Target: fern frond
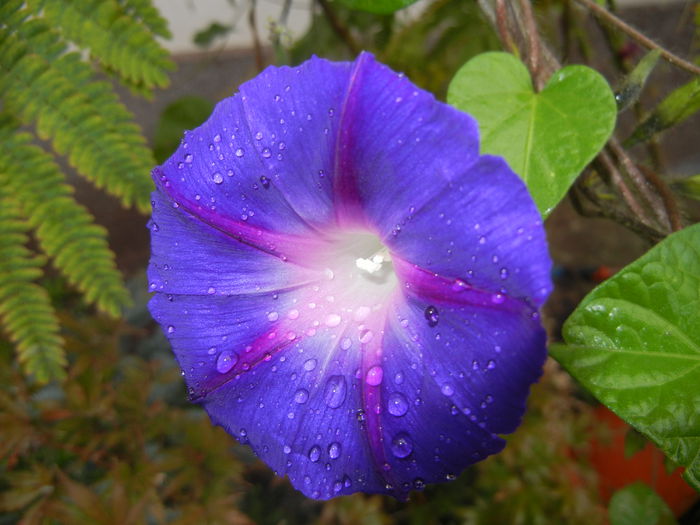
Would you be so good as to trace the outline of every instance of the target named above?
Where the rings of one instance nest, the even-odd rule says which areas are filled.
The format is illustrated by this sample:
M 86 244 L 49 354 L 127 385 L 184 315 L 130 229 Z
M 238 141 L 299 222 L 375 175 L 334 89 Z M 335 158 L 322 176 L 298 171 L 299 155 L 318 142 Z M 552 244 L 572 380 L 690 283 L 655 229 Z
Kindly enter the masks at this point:
M 120 199 L 125 206 L 135 204 L 143 211 L 149 210 L 149 195 L 152 188 L 149 172 L 155 161 L 130 113 L 119 101 L 107 83 L 93 81 L 91 68 L 75 53 L 61 54 L 64 50 L 58 34 L 40 20 L 26 20 L 30 12 L 21 8 L 3 19 L 10 25 L 0 26 L 0 96 L 3 100 L 5 110 L 20 117 L 25 124 L 35 124 L 40 138 L 51 141 L 58 154 L 67 155 L 69 161 L 81 174 Z M 0 16 L 8 15 L 8 4 L 0 9 Z
M 54 265 L 67 279 L 74 286 L 83 293 L 86 299 L 102 310 L 115 316 L 130 302 L 129 295 L 116 268 L 113 254 L 108 246 L 106 229 L 94 224 L 92 217 L 87 210 L 76 202 L 72 196 L 72 187 L 65 183 L 64 177 L 51 155 L 32 143 L 32 136 L 28 133 L 18 133 L 11 119 L 0 115 L 0 186 L 9 193 L 35 232 L 40 247 L 52 260 Z
M 89 49 L 93 56 L 107 69 L 115 72 L 128 83 L 150 89 L 154 87 L 166 87 L 169 82 L 167 71 L 174 69 L 174 65 L 165 49 L 156 42 L 147 28 L 136 20 L 127 16 L 117 0 L 29 0 L 28 4 L 35 13 L 39 14 L 50 24 L 58 29 L 65 38 L 83 49 Z
M 39 382 L 63 378 L 66 360 L 59 331 L 59 324 L 47 293 L 43 288 L 33 282 L 42 275 L 43 258 L 32 253 L 26 246 L 28 239 L 26 232 L 30 227 L 22 218 L 20 208 L 5 185 L 0 182 L 0 324 L 16 346 L 20 362 L 27 373 L 34 375 Z M 0 181 L 7 178 L 4 172 L 0 171 Z
M 154 8 L 151 0 L 118 0 L 123 9 L 126 14 L 134 19 L 138 20 L 151 30 L 155 34 L 167 39 L 171 38 L 171 32 L 169 31 L 167 22 L 160 14 L 156 8 Z

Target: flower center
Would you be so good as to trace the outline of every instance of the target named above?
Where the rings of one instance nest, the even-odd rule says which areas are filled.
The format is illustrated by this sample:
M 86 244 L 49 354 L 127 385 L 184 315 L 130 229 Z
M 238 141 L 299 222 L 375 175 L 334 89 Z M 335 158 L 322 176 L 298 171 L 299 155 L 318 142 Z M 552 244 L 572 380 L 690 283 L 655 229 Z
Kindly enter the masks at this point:
M 332 246 L 327 252 L 321 256 L 321 262 L 327 268 L 326 273 L 335 282 L 332 288 L 336 289 L 338 296 L 349 303 L 382 303 L 396 287 L 398 280 L 394 271 L 390 253 L 387 247 L 383 245 L 374 234 L 361 232 L 363 233 L 344 233 L 332 242 Z

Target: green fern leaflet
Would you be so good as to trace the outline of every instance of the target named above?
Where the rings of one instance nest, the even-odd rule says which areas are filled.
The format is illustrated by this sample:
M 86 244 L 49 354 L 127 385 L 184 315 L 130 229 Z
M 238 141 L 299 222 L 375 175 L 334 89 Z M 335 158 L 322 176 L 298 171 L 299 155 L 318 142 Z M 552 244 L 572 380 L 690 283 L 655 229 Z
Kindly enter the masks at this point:
M 82 293 L 85 300 L 107 314 L 117 317 L 130 300 L 103 228 L 95 224 L 88 210 L 76 202 L 54 155 L 63 156 L 80 175 L 119 199 L 124 206 L 133 206 L 143 212 L 150 210 L 149 196 L 152 189 L 150 171 L 156 162 L 134 118 L 117 97 L 110 83 L 96 79 L 97 67 L 137 92 L 148 95 L 153 88 L 166 86 L 173 64 L 154 36 L 169 37 L 168 26 L 149 0 L 29 0 L 0 1 L 0 134 L 0 327 L 17 348 L 19 360 L 26 372 L 42 382 L 63 378 L 66 360 L 60 335 L 60 326 L 46 290 L 36 284 L 48 259 L 72 286 Z M 53 155 L 38 145 L 37 138 L 47 142 L 53 150 Z M 33 253 L 31 246 L 36 245 L 44 254 Z

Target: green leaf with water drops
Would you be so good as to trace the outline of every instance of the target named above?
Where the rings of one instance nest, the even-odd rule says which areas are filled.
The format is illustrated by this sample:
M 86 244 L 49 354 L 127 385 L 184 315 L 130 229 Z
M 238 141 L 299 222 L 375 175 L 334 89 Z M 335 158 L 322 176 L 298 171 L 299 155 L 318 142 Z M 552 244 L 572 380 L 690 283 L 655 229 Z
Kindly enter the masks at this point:
M 530 75 L 523 63 L 511 54 L 500 52 L 488 52 L 477 56 L 466 63 L 457 73 L 449 86 L 447 99 L 450 104 L 474 116 L 479 124 L 482 152 L 503 156 L 512 168 L 526 183 L 541 213 L 546 217 L 565 194 L 578 175 L 602 148 L 610 136 L 615 125 L 617 110 L 614 96 L 606 80 L 594 70 L 580 65 L 567 66 L 555 73 L 540 93 L 534 93 Z
M 684 478 L 700 491 L 700 361 L 700 223 L 668 237 L 642 257 L 596 288 L 585 298 L 564 325 L 563 334 L 566 344 L 550 345 L 550 352 L 567 370 L 602 402 L 663 450 L 668 457 L 685 468 Z
M 406 7 L 418 1 L 419 0 L 335 0 L 339 3 L 351 9 L 365 11 L 377 14 L 389 14 Z
M 609 517 L 611 525 L 673 525 L 677 524 L 672 512 L 667 505 L 653 489 L 644 483 L 637 482 L 629 485 L 615 492 L 611 498 L 609 506 Z

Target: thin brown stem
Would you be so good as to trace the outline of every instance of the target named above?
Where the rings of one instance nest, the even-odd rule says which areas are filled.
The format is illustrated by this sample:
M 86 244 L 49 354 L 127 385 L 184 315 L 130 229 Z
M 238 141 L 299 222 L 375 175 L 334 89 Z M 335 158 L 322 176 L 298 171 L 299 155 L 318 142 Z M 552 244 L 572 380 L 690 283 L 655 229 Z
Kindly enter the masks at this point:
M 264 59 L 261 41 L 257 26 L 256 14 L 257 0 L 251 0 L 248 21 L 251 31 L 253 42 L 255 61 L 258 72 L 262 71 L 264 67 Z
M 663 239 L 665 235 L 654 228 L 634 218 L 624 214 L 600 202 L 595 192 L 581 184 L 575 184 L 569 194 L 572 204 L 577 212 L 584 217 L 599 218 L 603 218 L 611 220 L 625 227 L 653 244 L 658 242 Z M 595 206 L 594 210 L 585 207 L 582 201 L 579 197 L 579 194 L 587 199 L 586 200 Z
M 656 189 L 662 200 L 665 207 L 666 213 L 671 226 L 672 231 L 680 231 L 683 227 L 680 212 L 673 194 L 666 183 L 652 170 L 640 164 L 639 168 L 646 178 L 649 183 Z
M 350 32 L 342 23 L 329 4 L 327 0 L 317 0 L 322 10 L 332 29 L 353 55 L 357 55 L 361 52 L 361 48 L 357 43 Z
M 643 207 L 638 201 L 634 193 L 629 187 L 626 180 L 618 169 L 610 155 L 604 150 L 598 155 L 597 160 L 610 176 L 610 182 L 619 192 L 623 200 L 628 207 L 641 221 L 646 223 L 645 218 L 647 215 Z
M 599 5 L 593 0 L 576 0 L 578 3 L 583 5 L 598 17 L 620 29 L 623 32 L 648 49 L 657 49 L 667 61 L 693 74 L 700 75 L 700 67 L 697 66 L 679 57 L 646 36 L 603 7 Z
M 520 6 L 523 16 L 525 27 L 523 28 L 524 36 L 527 41 L 528 49 L 528 60 L 529 68 L 534 80 L 538 91 L 542 89 L 544 82 L 541 77 L 540 66 L 540 50 L 541 44 L 539 40 L 539 34 L 537 27 L 530 0 L 520 0 Z
M 504 0 L 496 0 L 496 23 L 499 36 L 506 50 L 512 53 L 517 53 L 518 49 L 515 43 L 511 32 L 509 28 L 508 22 L 507 7 Z
M 662 198 L 651 189 L 649 182 L 644 175 L 615 138 L 611 138 L 608 144 L 608 146 L 624 169 L 634 184 L 653 212 L 658 222 L 666 228 L 671 228 L 670 220 L 666 213 L 666 210 Z

